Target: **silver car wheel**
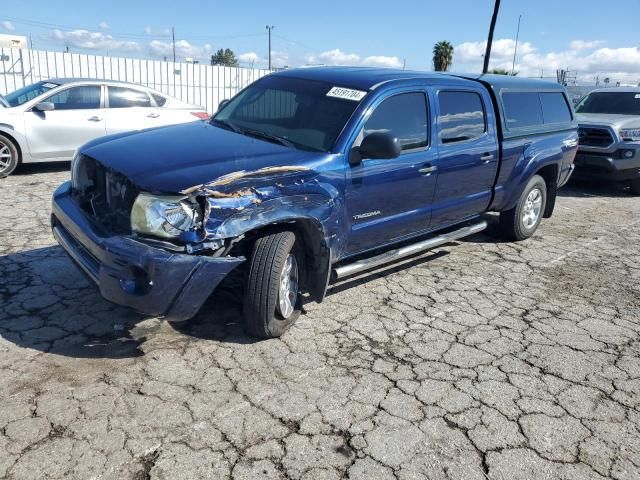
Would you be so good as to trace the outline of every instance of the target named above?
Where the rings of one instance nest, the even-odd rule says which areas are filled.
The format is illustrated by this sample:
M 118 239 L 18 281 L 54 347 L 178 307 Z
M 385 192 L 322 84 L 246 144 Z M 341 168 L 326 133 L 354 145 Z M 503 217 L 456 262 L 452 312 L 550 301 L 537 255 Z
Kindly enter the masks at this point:
M 0 141 L 0 172 L 10 167 L 12 160 L 12 154 L 9 146 Z
M 535 226 L 540 216 L 542 208 L 543 194 L 539 188 L 534 188 L 529 192 L 522 210 L 522 222 L 525 228 L 530 229 Z
M 278 309 L 280 314 L 285 320 L 293 314 L 297 300 L 298 292 L 298 269 L 296 257 L 290 253 L 287 257 L 280 276 L 278 302 Z

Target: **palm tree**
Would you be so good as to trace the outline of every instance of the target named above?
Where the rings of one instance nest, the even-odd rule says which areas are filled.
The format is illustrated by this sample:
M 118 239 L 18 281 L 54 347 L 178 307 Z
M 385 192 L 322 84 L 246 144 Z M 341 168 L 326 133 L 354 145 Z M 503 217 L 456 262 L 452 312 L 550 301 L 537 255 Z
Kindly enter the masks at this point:
M 454 49 L 450 42 L 446 41 L 440 41 L 434 45 L 433 52 L 433 63 L 435 71 L 448 71 L 452 64 L 452 60 Z

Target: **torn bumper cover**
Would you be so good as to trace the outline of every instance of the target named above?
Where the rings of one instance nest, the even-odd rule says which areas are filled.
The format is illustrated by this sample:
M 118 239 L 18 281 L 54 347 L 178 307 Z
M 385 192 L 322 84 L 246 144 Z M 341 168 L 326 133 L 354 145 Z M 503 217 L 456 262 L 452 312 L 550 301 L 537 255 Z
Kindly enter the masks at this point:
M 65 182 L 54 193 L 52 203 L 52 229 L 55 238 L 77 264 L 98 286 L 103 297 L 114 303 L 130 307 L 144 314 L 164 317 L 168 320 L 179 321 L 193 317 L 215 288 L 231 270 L 244 261 L 244 257 L 224 257 L 216 258 L 169 252 L 123 236 L 111 236 L 102 231 L 80 208 L 71 196 L 71 182 Z

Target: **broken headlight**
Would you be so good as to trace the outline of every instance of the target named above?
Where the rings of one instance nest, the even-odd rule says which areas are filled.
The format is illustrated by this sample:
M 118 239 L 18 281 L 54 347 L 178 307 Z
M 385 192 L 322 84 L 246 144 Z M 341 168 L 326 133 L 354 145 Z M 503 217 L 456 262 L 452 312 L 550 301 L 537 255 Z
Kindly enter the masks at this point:
M 131 213 L 131 229 L 135 232 L 165 238 L 177 238 L 182 232 L 186 232 L 192 229 L 196 223 L 197 208 L 190 204 L 185 196 L 156 196 L 145 193 L 140 193 L 134 202 Z

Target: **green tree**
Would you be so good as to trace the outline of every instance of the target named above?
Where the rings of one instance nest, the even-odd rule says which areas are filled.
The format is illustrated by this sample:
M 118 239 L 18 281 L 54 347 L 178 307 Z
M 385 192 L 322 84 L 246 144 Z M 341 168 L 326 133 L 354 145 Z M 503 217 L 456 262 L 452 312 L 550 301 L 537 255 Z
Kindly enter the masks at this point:
M 491 70 L 487 73 L 493 74 L 504 75 L 512 75 L 510 72 L 505 69 L 497 68 L 495 68 Z M 518 75 L 518 72 L 514 72 L 513 75 L 514 76 Z
M 448 71 L 452 64 L 454 48 L 449 41 L 440 41 L 434 45 L 433 52 L 433 63 L 435 71 Z
M 211 65 L 226 66 L 234 67 L 239 65 L 238 61 L 233 50 L 228 48 L 224 49 L 220 48 L 215 54 L 211 55 Z

